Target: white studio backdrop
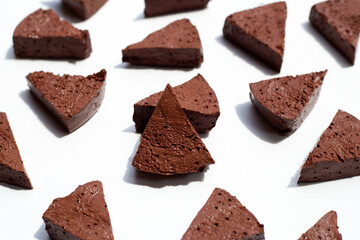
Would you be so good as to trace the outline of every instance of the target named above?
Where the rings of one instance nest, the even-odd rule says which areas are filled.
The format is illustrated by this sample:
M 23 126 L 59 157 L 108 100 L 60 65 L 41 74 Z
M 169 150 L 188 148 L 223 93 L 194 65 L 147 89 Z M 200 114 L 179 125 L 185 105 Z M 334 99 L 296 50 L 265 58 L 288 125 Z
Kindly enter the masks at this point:
M 265 65 L 222 38 L 222 28 L 226 17 L 235 12 L 255 7 L 272 2 L 264 0 L 212 0 L 206 9 L 145 19 L 143 14 L 144 0 L 123 1 L 111 0 L 95 15 L 86 21 L 80 21 L 72 16 L 61 7 L 60 1 L 43 0 L 14 0 L 5 2 L 0 17 L 0 65 L 1 71 L 0 86 L 0 111 L 7 113 L 15 137 L 26 168 L 34 187 L 31 191 L 19 190 L 0 183 L 0 240 L 32 239 L 43 240 L 49 239 L 42 220 L 42 215 L 54 198 L 68 195 L 79 185 L 94 180 L 102 180 L 114 232 L 115 239 L 155 239 L 159 240 L 180 239 L 215 187 L 225 188 L 251 211 L 265 227 L 265 235 L 267 240 L 283 240 L 296 239 L 329 210 L 337 210 L 339 229 L 344 239 L 351 240 L 359 239 L 357 230 L 360 222 L 359 194 L 360 181 L 359 177 L 302 186 L 296 184 L 302 164 L 322 133 L 326 129 L 337 110 L 342 109 L 360 118 L 360 79 L 359 60 L 352 67 L 308 22 L 311 6 L 318 1 L 287 1 L 288 14 L 286 28 L 284 60 L 281 73 L 277 74 Z M 221 114 L 215 128 L 208 134 L 201 136 L 216 163 L 208 168 L 206 172 L 168 178 L 138 174 L 130 164 L 140 140 L 140 134 L 136 133 L 132 119 L 133 104 L 144 97 L 164 89 L 167 83 L 175 86 L 188 80 L 198 74 L 202 74 L 216 93 L 219 101 Z M 108 71 L 105 98 L 97 114 L 81 128 L 70 134 L 66 134 L 60 125 L 30 94 L 25 77 L 28 73 L 41 70 L 62 74 L 75 74 L 88 75 L 103 69 Z M 303 74 L 328 69 L 318 102 L 301 127 L 292 135 L 284 137 L 271 128 L 256 112 L 249 100 L 249 83 L 280 76 Z M 78 29 L 88 29 L 91 36 L 93 51 L 89 59 L 81 61 L 16 59 L 13 53 L 12 36 L 14 29 L 21 20 L 39 8 L 53 8 L 60 16 L 74 24 Z M 151 33 L 180 18 L 189 18 L 199 31 L 204 51 L 204 63 L 198 68 L 186 70 L 138 67 L 123 63 L 121 50 L 128 45 L 141 40 Z

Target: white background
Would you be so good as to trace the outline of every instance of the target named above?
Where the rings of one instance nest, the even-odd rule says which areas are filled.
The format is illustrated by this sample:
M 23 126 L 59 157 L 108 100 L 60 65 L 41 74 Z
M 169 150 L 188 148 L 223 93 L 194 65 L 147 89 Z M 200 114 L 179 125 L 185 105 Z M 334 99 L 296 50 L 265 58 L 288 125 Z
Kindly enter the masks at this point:
M 95 15 L 83 23 L 61 7 L 60 1 L 22 0 L 4 1 L 0 18 L 0 111 L 6 112 L 28 173 L 34 186 L 33 190 L 22 190 L 0 183 L 0 240 L 25 239 L 48 240 L 42 219 L 42 215 L 54 198 L 69 195 L 78 185 L 94 180 L 102 180 L 111 218 L 115 239 L 180 239 L 215 187 L 224 188 L 239 199 L 265 226 L 265 235 L 268 240 L 283 240 L 296 239 L 329 210 L 337 210 L 340 230 L 345 240 L 359 239 L 358 230 L 360 219 L 360 178 L 356 177 L 335 181 L 300 186 L 296 184 L 302 164 L 320 136 L 339 108 L 360 118 L 359 103 L 359 58 L 353 67 L 316 31 L 309 25 L 308 18 L 311 7 L 317 1 L 287 1 L 288 13 L 286 28 L 284 60 L 281 73 L 277 74 L 268 67 L 223 39 L 222 30 L 225 17 L 234 12 L 251 8 L 270 2 L 262 0 L 212 0 L 207 8 L 203 10 L 145 19 L 143 14 L 144 0 L 111 0 Z M 140 140 L 140 134 L 136 134 L 132 118 L 134 102 L 163 89 L 168 82 L 174 87 L 192 78 L 200 72 L 216 92 L 220 105 L 221 114 L 216 126 L 210 133 L 202 136 L 204 142 L 216 162 L 206 172 L 174 177 L 160 177 L 137 173 L 130 164 Z M 29 92 L 25 77 L 28 73 L 40 70 L 49 71 L 59 74 L 91 74 L 103 68 L 107 70 L 108 74 L 105 98 L 97 114 L 81 128 L 70 134 L 66 134 L 61 126 Z M 263 121 L 249 101 L 249 83 L 274 77 L 307 73 L 329 69 L 318 102 L 301 127 L 291 136 L 285 137 L 280 135 Z M 45 9 L 52 8 L 62 17 L 81 29 L 89 29 L 94 50 L 89 58 L 82 61 L 16 59 L 13 54 L 12 35 L 15 28 L 22 19 L 40 7 Z M 204 63 L 198 69 L 166 69 L 131 66 L 122 62 L 121 50 L 130 44 L 142 40 L 150 33 L 163 27 L 171 22 L 185 17 L 190 19 L 199 30 L 204 52 Z

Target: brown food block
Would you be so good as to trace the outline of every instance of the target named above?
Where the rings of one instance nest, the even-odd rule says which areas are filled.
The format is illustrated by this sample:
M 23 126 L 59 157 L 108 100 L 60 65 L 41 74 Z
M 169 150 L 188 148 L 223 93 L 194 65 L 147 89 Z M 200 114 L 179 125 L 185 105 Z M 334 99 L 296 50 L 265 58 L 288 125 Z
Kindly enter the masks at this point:
M 91 118 L 96 113 L 102 102 L 105 92 L 106 71 L 104 69 L 97 73 L 86 77 L 77 75 L 73 76 L 69 75 L 54 75 L 53 73 L 39 72 L 31 73 L 27 75 L 28 84 L 31 92 L 65 127 L 68 132 L 72 132 L 81 126 Z
M 163 175 L 185 174 L 199 171 L 209 164 L 215 163 L 206 147 L 186 116 L 174 94 L 170 85 L 167 85 L 164 92 L 157 105 L 146 127 L 142 136 L 140 145 L 134 158 L 132 164 L 135 168 L 141 171 Z
M 227 17 L 224 26 L 223 33 L 226 38 L 246 51 L 252 54 L 260 59 L 279 72 L 282 65 L 284 50 L 285 26 L 287 14 L 286 2 L 277 2 L 252 9 L 235 13 Z
M 192 10 L 205 8 L 210 0 L 181 0 L 183 1 L 175 0 L 145 0 L 145 16 L 148 17 L 155 16 L 163 14 L 174 13 L 176 12 Z
M 46 10 L 39 9 L 25 18 L 16 28 L 13 35 L 14 50 L 17 57 L 26 58 L 65 58 L 84 59 L 90 56 L 91 51 L 92 51 L 89 33 L 87 30 L 83 31 L 74 27 L 68 22 L 64 20 L 60 20 L 59 16 L 52 9 Z
M 162 29 L 150 34 L 143 41 L 131 45 L 122 50 L 123 56 L 123 62 L 128 62 L 132 64 L 140 65 L 164 67 L 186 67 L 191 68 L 200 66 L 203 61 L 203 50 L 198 32 L 195 26 L 187 19 L 182 19 L 171 23 Z
M 182 240 L 196 240 L 200 239 L 215 240 L 221 239 L 224 240 L 261 240 L 265 239 L 264 234 L 264 229 L 263 225 L 259 223 L 255 216 L 239 202 L 237 198 L 231 195 L 226 191 L 216 187 L 215 189 L 205 204 L 194 219 L 185 234 L 183 235 Z
M 215 125 L 220 113 L 218 100 L 214 91 L 209 85 L 202 75 L 198 74 L 197 76 L 182 84 L 173 88 L 173 92 L 194 128 L 199 133 L 203 133 L 211 130 Z M 135 123 L 136 129 L 139 132 L 143 132 L 157 104 L 163 93 L 163 90 L 150 96 L 134 104 L 134 110 L 133 119 Z
M 360 1 L 356 0 L 331 0 L 323 2 L 314 5 L 311 10 L 309 19 L 313 26 L 332 44 L 337 48 L 352 65 L 354 64 L 355 54 L 357 44 L 360 30 Z
M 313 151 L 309 155 L 302 167 L 298 183 L 315 182 L 333 180 L 360 175 L 360 121 L 353 116 L 343 111 L 339 110 L 333 119 L 329 127 L 325 130 Z
M 250 98 L 252 102 L 261 115 L 272 125 L 283 133 L 288 134 L 293 132 L 298 129 L 304 120 L 308 115 L 314 106 L 318 99 L 322 84 L 327 71 L 328 70 L 295 76 L 289 76 L 262 81 L 250 84 Z
M 62 0 L 62 4 L 72 11 L 73 12 L 78 16 L 84 20 L 89 18 L 97 12 L 107 1 L 108 0 Z
M 337 219 L 337 214 L 335 211 L 331 211 L 326 214 L 312 227 L 297 240 L 315 240 L 319 239 L 330 240 L 342 240 L 342 235 L 338 232 Z
M 28 189 L 33 189 L 30 180 L 25 170 L 23 163 L 9 123 L 6 114 L 0 111 L 0 182 L 4 182 L 13 185 Z
M 101 181 L 93 181 L 77 187 L 76 190 L 69 195 L 63 198 L 56 198 L 42 216 L 46 226 L 46 230 L 51 238 L 54 240 L 105 240 L 114 240 L 110 218 L 104 196 L 103 187 Z

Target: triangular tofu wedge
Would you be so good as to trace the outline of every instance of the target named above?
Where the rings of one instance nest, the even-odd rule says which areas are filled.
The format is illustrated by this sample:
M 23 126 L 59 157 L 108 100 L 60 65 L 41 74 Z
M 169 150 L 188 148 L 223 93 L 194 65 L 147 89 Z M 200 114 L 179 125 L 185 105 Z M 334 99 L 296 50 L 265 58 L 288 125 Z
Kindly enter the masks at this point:
M 28 189 L 33 189 L 30 180 L 26 172 L 16 143 L 6 115 L 5 113 L 0 112 L 0 182 L 4 182 L 13 185 Z
M 167 85 L 164 92 L 157 105 L 146 127 L 142 136 L 140 145 L 134 158 L 132 164 L 135 168 L 141 171 L 158 174 L 165 175 L 184 174 L 198 171 L 203 169 L 206 165 L 215 163 L 201 139 L 189 121 L 176 98 L 170 85 Z
M 122 50 L 123 56 L 123 62 L 128 62 L 134 64 L 141 65 L 165 67 L 198 67 L 203 61 L 203 53 L 200 38 L 196 27 L 187 19 L 182 19 L 171 23 L 162 29 L 152 33 L 139 43 L 133 44 Z
M 333 119 L 329 127 L 325 130 L 313 151 L 309 155 L 302 167 L 298 183 L 313 182 L 333 180 L 360 175 L 360 121 L 353 116 L 343 111 L 339 110 Z
M 261 115 L 272 125 L 283 133 L 288 134 L 293 132 L 298 129 L 304 120 L 308 115 L 314 106 L 318 99 L 322 84 L 327 71 L 317 72 L 295 76 L 289 76 L 262 81 L 254 83 L 250 83 L 250 99 Z
M 215 125 L 220 113 L 218 100 L 215 93 L 203 76 L 199 74 L 197 76 L 182 84 L 173 88 L 173 92 L 194 128 L 199 133 L 210 131 Z M 138 132 L 142 132 L 145 128 L 157 104 L 163 93 L 163 90 L 150 96 L 134 104 L 134 112 L 133 119 L 135 123 L 136 129 Z
M 193 10 L 205 8 L 210 0 L 181 0 L 183 1 L 175 0 L 145 0 L 145 9 L 144 13 L 146 17 L 157 16 L 157 15 L 173 13 L 183 11 Z
M 231 195 L 226 191 L 216 187 L 215 189 L 205 204 L 195 218 L 182 238 L 182 240 L 196 240 L 201 239 L 212 240 L 216 240 L 220 239 L 225 240 L 261 240 L 265 239 L 264 234 L 264 229 L 263 225 L 259 223 L 255 216 L 239 202 L 237 198 Z
M 340 240 L 342 239 L 342 235 L 338 232 L 337 219 L 337 214 L 335 211 L 331 211 L 326 214 L 312 227 L 297 240 L 318 240 L 322 239 L 327 240 Z
M 95 14 L 107 1 L 108 0 L 62 0 L 62 4 L 65 6 L 75 14 L 84 20 L 89 18 Z
M 229 40 L 243 49 L 248 52 L 259 58 L 277 71 L 280 72 L 283 60 L 284 50 L 285 26 L 287 14 L 286 2 L 278 2 L 251 9 L 235 13 L 227 17 L 225 23 L 223 30 L 224 36 Z
M 356 0 L 331 0 L 315 4 L 312 8 L 310 14 L 310 21 L 315 28 L 330 42 L 337 48 L 352 65 L 354 64 L 356 48 L 360 30 L 360 1 Z
M 89 57 L 92 50 L 89 33 L 87 30 L 83 31 L 75 28 L 69 22 L 60 19 L 58 15 L 51 9 L 47 10 L 39 9 L 24 19 L 16 28 L 13 35 L 14 50 L 17 57 L 26 58 L 68 58 L 83 59 Z
M 77 187 L 76 190 L 69 195 L 63 198 L 56 198 L 42 216 L 45 223 L 47 232 L 52 239 L 60 240 L 77 239 L 114 240 L 110 218 L 104 196 L 103 187 L 101 181 L 93 181 Z
M 86 122 L 96 113 L 102 102 L 105 92 L 106 71 L 104 69 L 97 73 L 86 77 L 77 75 L 64 75 L 62 76 L 47 72 L 36 72 L 28 74 L 27 77 L 28 83 L 30 90 L 38 99 L 64 126 L 70 133 L 81 126 Z

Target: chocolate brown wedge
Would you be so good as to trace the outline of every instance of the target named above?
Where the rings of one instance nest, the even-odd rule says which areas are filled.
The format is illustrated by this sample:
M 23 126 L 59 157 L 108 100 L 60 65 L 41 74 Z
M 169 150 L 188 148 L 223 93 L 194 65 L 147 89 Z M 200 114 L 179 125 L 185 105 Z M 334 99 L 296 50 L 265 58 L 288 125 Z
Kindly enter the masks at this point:
M 226 191 L 216 187 L 215 189 L 205 204 L 198 213 L 186 232 L 183 236 L 181 240 L 196 240 L 200 239 L 215 240 L 221 239 L 224 240 L 261 240 L 265 239 L 264 234 L 264 229 L 263 225 L 259 223 L 255 216 L 239 202 L 237 198 L 231 195 Z
M 84 59 L 90 56 L 91 51 L 92 51 L 89 33 L 87 30 L 83 31 L 72 26 L 69 22 L 60 19 L 58 15 L 51 9 L 47 10 L 40 9 L 25 18 L 16 28 L 13 35 L 14 50 L 17 57 L 24 58 L 65 58 Z
M 28 189 L 33 189 L 30 180 L 26 172 L 14 137 L 8 121 L 7 116 L 5 113 L 0 112 L 0 182 L 4 182 L 13 185 Z
M 173 88 L 173 92 L 194 128 L 199 133 L 210 131 L 215 125 L 220 114 L 219 105 L 215 92 L 212 89 L 202 75 L 198 74 L 197 76 L 182 84 Z M 133 118 L 137 132 L 142 132 L 145 128 L 157 104 L 163 93 L 163 90 L 150 96 L 134 104 L 134 111 Z
M 192 10 L 205 8 L 210 0 L 181 0 L 183 1 L 175 0 L 145 0 L 145 16 L 148 17 L 155 16 L 163 14 L 174 13 L 176 12 Z
M 191 68 L 200 66 L 203 61 L 203 53 L 200 38 L 196 27 L 187 19 L 182 19 L 171 23 L 162 29 L 155 32 L 146 37 L 143 41 L 133 44 L 122 50 L 123 56 L 123 62 L 128 62 L 132 64 L 140 65 L 164 67 L 187 67 Z
M 309 155 L 302 167 L 298 183 L 316 182 L 333 180 L 360 175 L 360 121 L 353 116 L 343 111 L 339 110 L 336 114 L 328 128 L 323 133 L 312 152 Z
M 310 21 L 315 28 L 336 48 L 337 48 L 352 65 L 354 64 L 356 47 L 357 45 L 360 29 L 360 1 L 356 0 L 331 0 L 315 4 L 312 8 L 310 14 Z
M 267 121 L 281 132 L 287 134 L 291 133 L 298 129 L 304 120 L 308 115 L 316 103 L 319 96 L 322 84 L 327 71 L 317 72 L 295 76 L 289 76 L 262 81 L 254 83 L 250 83 L 250 99 L 259 112 Z
M 342 240 L 342 235 L 339 233 L 337 223 L 337 214 L 335 211 L 331 211 L 326 214 L 312 227 L 297 240 L 301 240 L 333 240 Z
M 62 0 L 62 4 L 72 11 L 73 12 L 78 16 L 83 19 L 87 19 L 94 15 L 107 1 L 108 0 Z
M 104 97 L 105 91 L 106 70 L 101 70 L 100 72 L 86 77 L 78 75 L 64 75 L 62 76 L 47 72 L 35 72 L 27 75 L 28 84 L 31 92 L 63 125 L 66 128 L 68 132 L 72 132 L 81 126 L 91 118 L 96 113 L 100 106 Z
M 55 199 L 42 216 L 46 226 L 46 230 L 51 238 L 51 239 L 56 240 L 114 240 L 110 218 L 104 196 L 103 187 L 101 181 L 93 181 L 77 187 L 76 190 L 66 197 Z
M 283 60 L 284 50 L 285 26 L 287 14 L 286 2 L 278 2 L 251 9 L 235 13 L 227 17 L 223 29 L 223 33 L 226 38 L 241 48 L 265 62 L 275 70 L 280 72 Z
M 132 165 L 137 169 L 141 171 L 163 175 L 185 174 L 199 171 L 209 164 L 213 164 L 214 161 L 201 139 L 189 121 L 176 98 L 170 85 L 167 86 L 154 111 L 146 127 L 142 136 L 141 141 L 136 154 L 133 159 Z

